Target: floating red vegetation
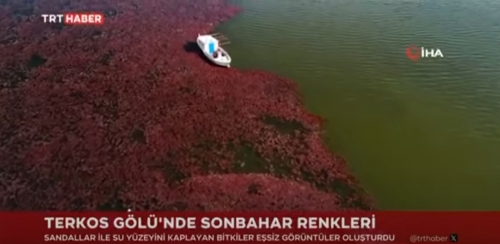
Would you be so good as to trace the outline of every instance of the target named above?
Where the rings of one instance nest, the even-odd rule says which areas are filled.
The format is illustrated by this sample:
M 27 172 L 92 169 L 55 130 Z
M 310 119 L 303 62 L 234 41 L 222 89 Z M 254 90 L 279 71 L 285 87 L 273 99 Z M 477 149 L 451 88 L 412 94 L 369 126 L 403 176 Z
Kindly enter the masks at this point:
M 0 192 L 2 209 L 44 210 L 119 209 L 161 209 L 174 201 L 177 191 L 186 193 L 186 185 L 179 187 L 184 179 L 188 186 L 202 186 L 210 181 L 227 186 L 227 193 L 247 202 L 234 208 L 244 209 L 260 198 L 263 203 L 252 208 L 279 209 L 269 205 L 276 199 L 288 199 L 286 187 L 297 188 L 288 180 L 305 181 L 331 197 L 316 192 L 317 199 L 330 199 L 336 208 L 370 208 L 371 204 L 359 191 L 343 160 L 331 154 L 321 139 L 321 119 L 303 109 L 294 82 L 263 72 L 248 72 L 214 67 L 206 62 L 192 44 L 198 33 L 206 33 L 217 24 L 237 13 L 238 9 L 227 5 L 223 0 L 171 0 L 167 1 L 101 0 L 72 1 L 60 0 L 40 0 L 0 6 L 0 127 Z M 44 24 L 39 17 L 41 13 L 59 13 L 73 10 L 103 11 L 106 15 L 105 25 L 97 27 Z M 253 198 L 241 195 L 242 188 L 252 181 L 256 181 L 275 194 L 265 201 L 263 196 Z M 266 173 L 289 179 L 280 183 L 276 179 L 254 176 L 200 176 L 226 173 Z M 309 206 L 285 201 L 280 209 L 322 209 L 325 205 Z M 194 206 L 201 196 L 186 196 L 189 206 Z M 219 190 L 204 193 L 206 199 L 214 199 Z M 222 201 L 211 206 L 219 210 L 230 203 Z
M 186 181 L 171 197 L 175 202 L 169 205 L 172 209 L 183 210 L 206 211 L 232 211 L 265 210 L 273 211 L 284 210 L 327 211 L 333 211 L 338 210 L 339 202 L 335 195 L 317 190 L 308 185 L 304 185 L 294 181 L 275 178 L 271 176 L 262 174 L 251 174 L 247 175 L 235 174 L 227 174 L 223 175 L 195 176 Z

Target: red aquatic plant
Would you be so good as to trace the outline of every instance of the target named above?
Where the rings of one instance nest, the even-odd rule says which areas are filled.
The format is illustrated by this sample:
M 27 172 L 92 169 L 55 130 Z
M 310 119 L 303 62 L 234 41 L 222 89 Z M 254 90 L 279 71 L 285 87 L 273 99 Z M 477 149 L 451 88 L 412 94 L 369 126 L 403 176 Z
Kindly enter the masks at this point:
M 0 6 L 0 94 L 0 209 L 40 210 L 119 209 L 129 208 L 164 209 L 174 200 L 175 192 L 185 192 L 180 183 L 195 185 L 204 181 L 202 175 L 252 172 L 271 174 L 288 179 L 277 183 L 282 192 L 287 187 L 296 187 L 290 180 L 305 182 L 332 196 L 315 193 L 320 199 L 330 199 L 337 208 L 370 208 L 371 204 L 357 189 L 355 180 L 346 170 L 345 162 L 328 151 L 321 139 L 321 119 L 305 110 L 293 82 L 264 72 L 217 68 L 204 61 L 192 43 L 198 34 L 210 31 L 215 25 L 237 13 L 240 9 L 227 5 L 224 0 L 114 1 L 89 1 L 39 0 Z M 44 24 L 39 17 L 41 13 L 59 13 L 74 10 L 100 11 L 106 14 L 105 24 L 97 27 Z M 249 177 L 213 176 L 220 184 L 227 179 L 228 194 L 241 194 L 242 187 L 250 183 Z M 220 192 L 207 190 L 205 197 L 211 199 Z M 273 199 L 269 197 L 259 208 L 268 208 Z M 277 180 L 253 176 L 263 183 Z M 282 205 L 281 209 L 293 209 L 292 205 Z M 244 207 L 256 201 L 246 196 L 248 203 Z M 218 209 L 226 203 L 214 203 Z M 187 200 L 201 200 L 188 195 Z M 308 207 L 322 209 L 323 205 Z
M 294 181 L 276 178 L 269 175 L 259 174 L 226 174 L 224 175 L 196 176 L 188 179 L 177 190 L 172 193 L 171 198 L 173 203 L 168 206 L 182 210 L 207 211 L 240 211 L 263 210 L 276 211 L 280 210 L 323 211 L 338 211 L 338 200 L 335 195 L 320 191 L 306 184 L 301 184 Z

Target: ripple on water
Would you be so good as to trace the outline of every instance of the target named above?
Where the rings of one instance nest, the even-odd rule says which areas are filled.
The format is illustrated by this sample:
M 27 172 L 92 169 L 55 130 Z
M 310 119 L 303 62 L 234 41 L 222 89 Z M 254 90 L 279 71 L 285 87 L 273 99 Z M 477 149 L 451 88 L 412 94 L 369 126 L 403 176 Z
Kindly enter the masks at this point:
M 500 206 L 499 177 L 491 173 L 500 161 L 500 127 L 500 54 L 500 17 L 500 1 L 492 0 L 473 1 L 467 0 L 370 0 L 366 1 L 350 0 L 286 0 L 264 1 L 241 0 L 245 13 L 234 21 L 234 30 L 229 24 L 227 35 L 234 35 L 235 51 L 242 56 L 234 59 L 247 64 L 260 64 L 266 69 L 273 69 L 296 80 L 300 85 L 308 103 L 323 116 L 333 121 L 328 128 L 328 135 L 348 158 L 354 169 L 379 201 L 389 206 L 414 209 L 431 208 L 490 208 Z M 429 59 L 412 62 L 405 57 L 405 49 L 409 44 L 440 49 L 446 57 L 439 59 Z M 471 177 L 471 172 L 482 173 L 482 183 L 462 181 Z M 444 182 L 440 175 L 446 175 L 450 166 L 456 173 Z M 429 168 L 443 168 L 430 175 Z M 393 181 L 399 182 L 396 190 Z M 420 180 L 426 176 L 425 184 Z M 458 191 L 464 194 L 453 194 Z

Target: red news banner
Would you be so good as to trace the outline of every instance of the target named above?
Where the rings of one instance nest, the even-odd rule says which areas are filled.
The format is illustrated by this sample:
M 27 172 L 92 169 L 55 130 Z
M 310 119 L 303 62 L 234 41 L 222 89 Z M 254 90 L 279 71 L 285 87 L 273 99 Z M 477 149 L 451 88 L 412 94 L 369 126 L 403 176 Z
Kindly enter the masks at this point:
M 315 243 L 326 242 L 359 243 L 452 243 L 488 244 L 500 243 L 500 238 L 495 234 L 500 225 L 500 212 L 443 212 L 439 213 L 425 212 L 346 212 L 324 213 L 297 212 L 281 213 L 238 213 L 234 212 L 222 213 L 137 212 L 87 212 L 83 213 L 65 212 L 11 212 L 0 213 L 0 244 L 28 243 L 32 244 L 49 242 L 70 243 L 74 242 L 103 243 L 165 242 L 174 243 L 262 243 L 266 242 L 283 243 Z

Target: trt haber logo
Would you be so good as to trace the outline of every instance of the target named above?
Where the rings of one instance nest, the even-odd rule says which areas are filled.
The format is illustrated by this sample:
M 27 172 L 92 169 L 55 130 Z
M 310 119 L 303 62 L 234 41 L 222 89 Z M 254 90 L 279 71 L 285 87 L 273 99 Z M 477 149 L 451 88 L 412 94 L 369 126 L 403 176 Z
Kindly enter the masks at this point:
M 43 22 L 46 23 L 55 23 L 69 25 L 100 25 L 104 23 L 104 15 L 101 13 L 67 13 L 63 14 L 42 14 Z
M 429 48 L 413 46 L 411 46 L 406 49 L 406 54 L 409 59 L 415 61 L 419 60 L 421 58 L 435 58 L 440 57 L 438 58 L 443 58 L 444 56 L 440 49 Z

